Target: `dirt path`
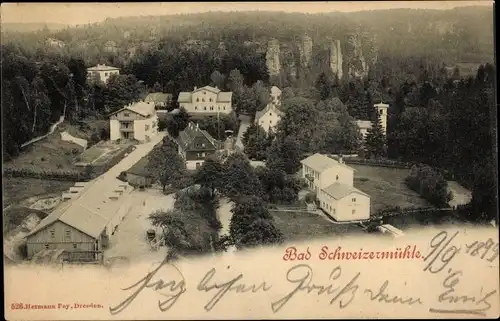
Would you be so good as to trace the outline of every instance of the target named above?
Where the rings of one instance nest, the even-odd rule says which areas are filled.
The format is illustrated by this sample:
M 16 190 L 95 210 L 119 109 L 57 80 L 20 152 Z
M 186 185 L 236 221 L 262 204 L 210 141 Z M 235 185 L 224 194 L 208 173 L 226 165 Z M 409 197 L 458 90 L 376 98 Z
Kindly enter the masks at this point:
M 54 132 L 58 125 L 59 125 L 64 121 L 65 117 L 63 116 L 61 116 L 59 120 L 51 126 L 47 134 L 34 138 L 27 142 L 21 145 L 21 148 L 25 147 L 32 144 L 45 138 Z
M 243 151 L 244 147 L 242 141 L 243 136 L 246 131 L 250 125 L 251 124 L 251 120 L 249 116 L 240 115 L 240 125 L 235 145 L 242 151 Z

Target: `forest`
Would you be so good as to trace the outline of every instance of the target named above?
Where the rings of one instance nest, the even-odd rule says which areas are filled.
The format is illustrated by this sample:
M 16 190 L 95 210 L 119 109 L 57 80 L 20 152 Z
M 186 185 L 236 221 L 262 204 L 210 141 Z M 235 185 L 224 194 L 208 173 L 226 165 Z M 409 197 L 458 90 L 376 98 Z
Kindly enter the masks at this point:
M 373 119 L 373 104 L 380 102 L 389 103 L 388 133 L 384 148 L 376 151 L 376 156 L 425 163 L 448 172 L 473 191 L 473 203 L 482 219 L 496 216 L 496 169 L 495 164 L 496 120 L 495 89 L 496 68 L 493 64 L 493 36 L 491 9 L 474 7 L 441 11 L 405 10 L 313 15 L 262 12 L 252 13 L 213 13 L 158 17 L 142 17 L 110 19 L 101 23 L 51 31 L 46 28 L 33 33 L 2 32 L 2 111 L 4 142 L 3 156 L 8 159 L 16 156 L 22 143 L 45 132 L 62 114 L 70 123 L 100 118 L 128 103 L 140 99 L 141 94 L 154 87 L 174 95 L 197 86 L 218 84 L 220 88 L 235 91 L 233 103 L 237 113 L 252 114 L 265 107 L 266 100 L 262 93 L 271 85 L 266 66 L 265 52 L 258 48 L 271 37 L 290 42 L 307 32 L 317 43 L 328 37 L 339 38 L 359 26 L 377 35 L 378 58 L 365 79 L 340 80 L 328 70 L 311 76 L 308 82 L 289 82 L 283 89 L 283 109 L 289 112 L 279 127 L 274 143 L 264 142 L 265 155 L 273 155 L 274 166 L 288 172 L 297 165 L 293 160 L 307 151 L 331 152 L 359 148 L 359 138 L 353 130 L 352 119 Z M 89 85 L 86 81 L 86 68 L 98 63 L 104 63 L 121 68 L 121 74 L 105 85 Z M 473 62 L 479 67 L 474 73 L 462 74 L 457 67 L 450 72 L 449 66 L 463 61 Z M 48 36 L 65 42 L 62 48 L 49 48 L 45 42 Z M 257 45 L 250 50 L 244 41 L 250 41 Z

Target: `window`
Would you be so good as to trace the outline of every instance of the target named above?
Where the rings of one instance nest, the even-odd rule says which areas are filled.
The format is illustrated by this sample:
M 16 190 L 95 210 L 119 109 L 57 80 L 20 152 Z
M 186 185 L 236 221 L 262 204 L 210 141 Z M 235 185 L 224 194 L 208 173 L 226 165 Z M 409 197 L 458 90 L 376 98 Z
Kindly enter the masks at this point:
M 124 117 L 129 117 L 130 115 L 130 113 L 124 113 L 124 115 L 123 113 Z
M 75 243 L 73 243 L 73 248 L 76 249 L 77 248 L 77 244 Z
M 214 109 L 212 105 L 210 108 L 210 110 L 213 110 Z
M 55 239 L 55 230 L 51 230 L 50 233 L 52 239 Z
M 339 175 L 336 175 L 336 180 L 339 180 Z
M 272 124 L 272 120 L 270 120 L 269 123 Z
M 65 231 L 65 239 L 67 240 L 71 239 L 71 230 L 67 229 Z
M 352 198 L 352 202 L 356 202 L 356 198 Z
M 198 99 L 197 97 L 196 102 L 199 102 L 199 98 Z
M 148 124 L 145 124 L 145 131 L 148 131 L 150 127 Z
M 218 110 L 220 110 L 220 106 L 219 105 Z
M 223 107 L 224 110 L 227 108 Z
M 264 124 L 264 120 L 261 120 L 261 123 Z
M 204 94 L 206 94 L 205 90 L 203 93 Z
M 45 244 L 45 249 L 49 249 L 49 244 Z
M 212 98 L 210 98 L 209 101 L 212 102 Z
M 205 99 L 203 97 L 202 102 L 205 102 Z
M 198 108 L 196 105 L 194 109 L 197 110 Z
M 335 214 L 336 213 L 336 209 L 333 209 L 333 213 Z
M 108 76 L 108 74 L 109 73 L 105 72 L 105 76 Z
M 204 110 L 207 110 L 207 107 L 205 105 Z
M 383 115 L 383 109 L 380 109 L 380 114 Z
M 204 148 L 205 146 L 205 144 L 203 142 L 201 146 Z
M 356 212 L 356 210 L 352 210 L 352 214 L 355 214 Z
M 272 116 L 272 113 L 270 111 L 269 115 Z

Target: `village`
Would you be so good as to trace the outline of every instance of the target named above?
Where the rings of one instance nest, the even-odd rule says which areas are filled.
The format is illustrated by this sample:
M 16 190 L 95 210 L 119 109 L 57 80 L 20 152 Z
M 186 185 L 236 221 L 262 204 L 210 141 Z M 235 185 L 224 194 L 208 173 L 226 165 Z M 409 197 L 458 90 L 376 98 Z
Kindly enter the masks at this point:
M 206 160 L 212 158 L 227 159 L 229 154 L 245 153 L 243 140 L 246 132 L 252 125 L 260 127 L 266 135 L 272 135 L 286 113 L 281 110 L 282 92 L 276 85 L 269 88 L 269 101 L 265 108 L 252 115 L 241 115 L 238 132 L 228 131 L 224 142 L 199 127 L 197 121 L 206 118 L 218 119 L 233 113 L 232 94 L 208 85 L 194 88 L 192 92 L 180 92 L 178 99 L 178 108 L 168 111 L 166 107 L 172 103 L 170 93 L 149 93 L 143 100 L 129 104 L 109 115 L 109 143 L 121 144 L 133 139 L 133 146 L 118 163 L 90 181 L 76 182 L 58 197 L 50 198 L 47 216 L 41 220 L 36 214 L 29 215 L 4 242 L 5 255 L 12 261 L 34 264 L 89 263 L 110 264 L 122 260 L 127 262 L 162 258 L 164 254 L 165 236 L 161 228 L 153 225 L 150 216 L 153 212 L 173 210 L 176 200 L 175 193 L 166 193 L 148 167 L 150 153 L 167 141 L 175 142 L 177 153 L 189 172 L 199 171 Z M 306 237 L 314 237 L 318 231 L 312 230 L 318 226 L 328 234 L 346 236 L 371 230 L 387 237 L 404 237 L 403 230 L 374 216 L 382 197 L 388 198 L 389 189 L 372 194 L 373 188 L 366 184 L 373 166 L 381 172 L 403 172 L 404 167 L 381 165 L 360 160 L 358 155 L 331 155 L 316 153 L 300 160 L 300 170 L 294 174 L 303 184 L 296 200 L 287 206 L 273 206 L 270 211 L 280 226 L 296 219 L 296 224 L 311 224 L 301 233 L 311 233 Z M 160 121 L 174 117 L 182 112 L 187 112 L 190 120 L 175 138 L 164 128 L 159 128 Z M 222 225 L 219 235 L 228 235 L 231 218 L 232 200 L 223 197 L 217 210 L 217 215 Z M 89 81 L 107 81 L 110 76 L 119 73 L 119 69 L 103 65 L 88 68 Z M 470 202 L 470 193 L 457 184 L 452 184 L 453 199 L 447 209 Z M 381 102 L 375 105 L 385 135 L 387 124 L 388 105 Z M 359 120 L 355 122 L 363 140 L 373 125 L 371 121 Z M 78 143 L 79 139 L 61 131 L 63 139 Z M 266 166 L 265 161 L 249 160 L 253 168 Z M 111 149 L 101 153 L 91 161 L 100 160 Z M 401 182 L 392 182 L 394 189 L 401 189 Z M 20 246 L 26 246 L 24 251 L 17 250 Z M 418 195 L 404 197 L 412 197 L 418 200 Z M 415 204 L 407 201 L 409 207 Z

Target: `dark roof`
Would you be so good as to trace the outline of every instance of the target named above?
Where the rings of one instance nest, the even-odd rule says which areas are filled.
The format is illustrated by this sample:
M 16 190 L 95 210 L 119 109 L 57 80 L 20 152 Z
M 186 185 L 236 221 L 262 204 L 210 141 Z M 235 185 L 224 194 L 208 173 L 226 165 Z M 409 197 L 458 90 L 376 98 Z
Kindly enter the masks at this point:
M 149 155 L 147 155 L 142 158 L 130 168 L 125 172 L 128 173 L 133 174 L 135 175 L 147 177 L 152 175 L 151 174 L 150 172 L 147 168 L 147 166 L 149 162 Z
M 186 128 L 182 131 L 179 134 L 177 141 L 180 147 L 184 150 L 201 150 L 200 148 L 195 146 L 194 141 L 195 143 L 195 138 L 200 137 L 206 138 L 210 144 L 210 146 L 206 146 L 202 149 L 207 150 L 216 150 L 221 149 L 222 143 L 213 138 L 207 131 L 198 128 L 198 126 L 191 122 L 190 122 Z

